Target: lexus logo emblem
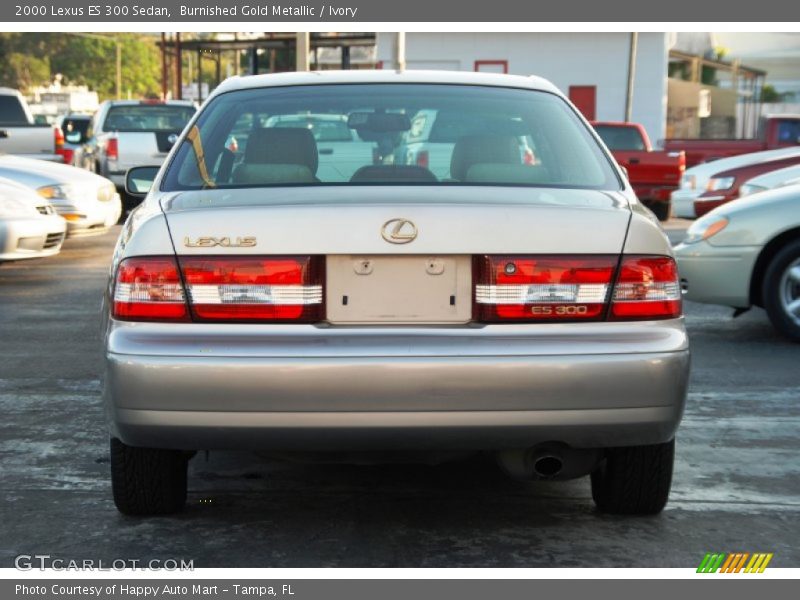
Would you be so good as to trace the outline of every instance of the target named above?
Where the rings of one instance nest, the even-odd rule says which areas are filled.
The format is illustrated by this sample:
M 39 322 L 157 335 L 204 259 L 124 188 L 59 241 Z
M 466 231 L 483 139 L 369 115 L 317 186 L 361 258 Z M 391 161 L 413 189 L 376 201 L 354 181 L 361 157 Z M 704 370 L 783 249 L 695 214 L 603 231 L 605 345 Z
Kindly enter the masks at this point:
M 382 227 L 381 232 L 383 238 L 388 242 L 395 244 L 406 244 L 416 239 L 418 232 L 416 225 L 412 221 L 401 218 L 388 220 Z
M 170 144 L 174 144 L 178 139 L 178 135 L 174 133 L 172 134 L 170 134 L 167 139 Z

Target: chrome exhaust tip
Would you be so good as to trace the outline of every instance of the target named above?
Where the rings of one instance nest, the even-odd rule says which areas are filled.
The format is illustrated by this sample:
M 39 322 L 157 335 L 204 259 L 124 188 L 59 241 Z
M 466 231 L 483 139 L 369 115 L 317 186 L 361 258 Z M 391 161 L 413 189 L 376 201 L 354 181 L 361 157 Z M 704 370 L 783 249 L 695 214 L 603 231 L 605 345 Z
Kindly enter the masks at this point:
M 550 454 L 545 454 L 535 458 L 533 464 L 533 470 L 539 477 L 546 478 L 556 477 L 563 469 L 563 460 L 558 456 Z

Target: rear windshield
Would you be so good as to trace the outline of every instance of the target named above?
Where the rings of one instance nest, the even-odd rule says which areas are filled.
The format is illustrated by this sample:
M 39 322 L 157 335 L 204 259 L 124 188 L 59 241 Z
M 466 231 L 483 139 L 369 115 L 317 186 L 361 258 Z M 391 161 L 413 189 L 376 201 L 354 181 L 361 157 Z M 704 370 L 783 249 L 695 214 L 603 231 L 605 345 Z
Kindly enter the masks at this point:
M 642 151 L 646 150 L 643 138 L 639 130 L 634 127 L 622 127 L 597 125 L 595 129 L 598 134 L 610 150 L 627 151 Z
M 555 94 L 529 90 L 479 86 L 428 84 L 345 84 L 260 88 L 224 93 L 210 102 L 196 122 L 197 134 L 183 141 L 165 175 L 162 187 L 164 191 L 246 187 L 344 185 L 501 185 L 619 190 L 621 186 L 607 156 L 567 103 Z
M 60 125 L 67 141 L 72 141 L 72 139 L 82 139 L 88 131 L 90 120 L 89 118 L 79 118 L 65 117 Z
M 796 120 L 784 120 L 779 123 L 778 130 L 778 140 L 780 143 L 793 144 L 800 144 L 800 121 Z
M 122 105 L 110 107 L 106 115 L 103 125 L 103 131 L 134 132 L 156 132 L 160 131 L 180 133 L 196 111 L 190 106 L 183 106 L 156 104 L 140 104 L 138 105 Z

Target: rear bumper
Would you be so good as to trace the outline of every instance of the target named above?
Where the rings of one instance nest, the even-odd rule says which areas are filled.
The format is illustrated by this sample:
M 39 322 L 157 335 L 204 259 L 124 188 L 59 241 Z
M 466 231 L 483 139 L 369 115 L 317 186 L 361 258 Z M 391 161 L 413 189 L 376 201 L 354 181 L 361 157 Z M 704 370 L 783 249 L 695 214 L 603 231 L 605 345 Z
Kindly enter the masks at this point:
M 254 326 L 113 324 L 108 345 L 105 399 L 113 433 L 129 445 L 190 449 L 231 448 L 322 449 L 435 449 L 439 448 L 486 449 L 526 447 L 545 441 L 559 441 L 574 447 L 600 447 L 656 443 L 671 439 L 681 418 L 688 380 L 689 358 L 682 320 L 654 323 L 542 325 L 444 329 L 320 328 L 309 326 Z
M 595 448 L 660 443 L 672 439 L 682 412 L 676 407 L 664 406 L 627 409 L 601 409 L 566 411 L 414 411 L 392 412 L 301 412 L 294 413 L 173 411 L 159 411 L 120 409 L 114 414 L 117 424 L 115 435 L 132 446 L 189 449 L 254 449 L 343 451 L 376 449 L 387 450 L 493 449 L 527 448 L 543 442 L 562 442 L 574 448 Z
M 674 186 L 656 186 L 648 184 L 631 184 L 638 199 L 647 206 L 654 204 L 671 203 L 671 195 L 677 188 Z

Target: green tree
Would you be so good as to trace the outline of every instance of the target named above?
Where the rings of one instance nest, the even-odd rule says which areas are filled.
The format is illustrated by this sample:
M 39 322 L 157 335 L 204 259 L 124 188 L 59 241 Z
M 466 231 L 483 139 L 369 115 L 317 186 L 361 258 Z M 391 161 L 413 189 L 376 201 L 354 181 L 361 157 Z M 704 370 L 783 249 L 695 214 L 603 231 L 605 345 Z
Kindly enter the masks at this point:
M 135 33 L 101 34 L 35 33 L 2 33 L 0 37 L 0 85 L 18 88 L 24 91 L 31 86 L 47 84 L 59 73 L 63 76 L 63 83 L 85 85 L 98 92 L 102 99 L 113 98 L 116 94 L 116 40 L 120 40 L 122 59 L 122 96 L 142 97 L 159 95 L 161 90 L 160 81 L 161 67 L 157 36 Z

